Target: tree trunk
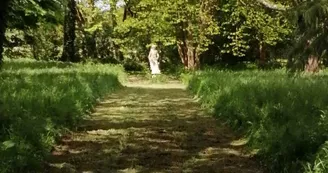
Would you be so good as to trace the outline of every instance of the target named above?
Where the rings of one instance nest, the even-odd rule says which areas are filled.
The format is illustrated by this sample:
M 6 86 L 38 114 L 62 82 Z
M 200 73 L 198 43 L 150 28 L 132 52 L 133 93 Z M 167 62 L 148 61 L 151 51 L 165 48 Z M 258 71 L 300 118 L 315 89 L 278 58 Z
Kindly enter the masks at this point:
M 180 43 L 178 43 L 178 47 L 179 55 L 183 64 L 184 64 L 185 69 L 190 70 L 196 70 L 199 68 L 200 64 L 199 56 L 198 55 L 197 51 L 197 47 L 193 46 L 189 41 L 180 41 Z
M 188 65 L 188 63 L 187 52 L 188 52 L 186 44 L 184 41 L 180 41 L 179 43 L 178 41 L 178 51 L 181 61 L 186 69 L 187 69 Z
M 177 41 L 178 51 L 181 61 L 183 64 L 185 69 L 190 70 L 197 70 L 200 66 L 200 62 L 198 53 L 197 49 L 198 47 L 193 43 L 193 39 L 192 34 L 188 31 L 183 28 L 187 28 L 187 24 L 182 22 L 177 28 Z
M 9 3 L 10 0 L 0 0 L 0 69 L 3 61 L 3 55 L 2 55 L 4 48 L 3 50 L 3 45 L 5 38 L 6 21 L 6 17 Z
M 305 70 L 306 72 L 315 73 L 319 72 L 319 61 L 318 57 L 314 55 L 310 55 L 308 59 L 308 61 L 306 65 L 305 66 Z
M 264 68 L 266 64 L 266 56 L 265 43 L 262 43 L 262 41 L 259 45 L 259 66 L 260 68 Z
M 96 59 L 98 58 L 97 43 L 96 39 L 94 38 L 97 38 L 97 31 L 94 31 L 92 34 L 90 45 L 91 46 L 91 50 L 92 58 Z
M 189 43 L 187 48 L 188 52 L 187 50 L 188 66 L 188 70 L 197 70 L 199 67 L 199 57 L 197 53 L 197 47 L 193 45 L 191 44 L 193 43 Z
M 75 50 L 75 40 L 76 36 L 75 33 L 76 25 L 75 27 L 76 21 L 77 12 L 76 8 L 76 4 L 75 0 L 68 0 L 68 2 L 65 14 L 64 29 L 64 44 L 63 51 L 61 59 L 63 61 L 79 62 L 79 59 L 77 55 L 76 57 Z
M 257 2 L 261 4 L 265 7 L 273 10 L 285 11 L 289 9 L 288 7 L 278 4 L 274 4 L 276 3 L 269 1 L 271 0 L 256 0 Z
M 310 54 L 307 60 L 307 63 L 305 65 L 305 71 L 307 72 L 314 73 L 319 72 L 319 61 L 318 56 L 316 56 L 312 54 Z M 309 40 L 307 40 L 306 45 L 306 49 L 310 51 L 311 52 L 312 52 L 311 49 L 311 41 Z

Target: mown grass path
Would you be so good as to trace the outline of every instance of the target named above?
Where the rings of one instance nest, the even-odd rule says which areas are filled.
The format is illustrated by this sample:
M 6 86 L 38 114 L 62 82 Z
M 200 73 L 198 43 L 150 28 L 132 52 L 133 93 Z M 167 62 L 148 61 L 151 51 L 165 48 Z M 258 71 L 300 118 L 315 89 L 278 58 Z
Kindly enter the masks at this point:
M 90 118 L 86 120 L 78 130 L 64 137 L 53 152 L 47 172 L 115 173 L 120 172 L 132 173 L 136 172 L 145 173 L 225 173 L 253 173 L 262 172 L 255 161 L 243 152 L 243 146 L 237 141 L 237 137 L 228 129 L 219 124 L 216 120 L 202 111 L 199 104 L 184 90 L 184 86 L 178 82 L 171 82 L 164 84 L 150 84 L 137 78 L 131 77 L 125 88 L 109 96 L 100 103 Z

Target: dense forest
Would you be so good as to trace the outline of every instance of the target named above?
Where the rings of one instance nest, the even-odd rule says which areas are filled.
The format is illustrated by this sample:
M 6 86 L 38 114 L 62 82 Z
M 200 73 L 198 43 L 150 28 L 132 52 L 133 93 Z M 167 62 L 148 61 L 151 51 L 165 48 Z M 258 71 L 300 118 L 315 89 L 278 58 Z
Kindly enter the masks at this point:
M 319 61 L 322 66 L 326 64 L 325 52 L 326 14 L 326 6 L 325 1 L 282 1 L 273 2 L 266 0 L 249 1 L 245 0 L 221 1 L 210 0 L 206 1 L 158 1 L 136 0 L 123 1 L 115 0 L 102 1 L 90 0 L 73 1 L 47 0 L 35 1 L 31 0 L 21 1 L 1 1 L 1 33 L 5 33 L 0 43 L 4 46 L 3 56 L 10 58 L 25 57 L 32 57 L 39 60 L 56 60 L 76 62 L 93 61 L 108 63 L 120 63 L 133 70 L 140 70 L 147 67 L 145 64 L 149 46 L 152 42 L 158 44 L 160 48 L 163 66 L 169 69 L 173 65 L 181 64 L 187 69 L 197 69 L 209 65 L 225 64 L 232 65 L 245 62 L 255 62 L 260 68 L 281 66 L 296 67 L 303 69 L 309 60 Z M 313 71 L 313 67 L 306 69 Z
M 148 53 L 152 45 L 157 45 L 161 70 L 166 75 L 175 75 L 188 85 L 188 91 L 199 97 L 199 103 L 216 117 L 247 139 L 247 149 L 259 151 L 254 156 L 266 172 L 296 172 L 319 173 L 328 171 L 328 116 L 328 92 L 326 68 L 328 64 L 327 48 L 328 44 L 328 0 L 0 0 L 0 173 L 42 170 L 39 165 L 47 158 L 52 146 L 67 129 L 74 129 L 83 118 L 83 114 L 90 112 L 99 100 L 109 93 L 120 88 L 128 73 L 149 73 Z

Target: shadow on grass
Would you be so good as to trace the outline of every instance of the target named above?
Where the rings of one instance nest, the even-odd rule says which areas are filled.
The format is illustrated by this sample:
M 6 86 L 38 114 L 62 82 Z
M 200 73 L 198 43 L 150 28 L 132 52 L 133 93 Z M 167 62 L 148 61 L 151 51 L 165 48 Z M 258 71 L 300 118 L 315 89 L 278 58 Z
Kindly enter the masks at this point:
M 197 102 L 190 98 L 184 89 L 174 88 L 165 89 L 153 88 L 143 88 L 130 86 L 110 96 L 99 104 L 92 116 L 88 119 L 75 132 L 62 138 L 60 144 L 56 146 L 52 154 L 50 161 L 52 166 L 47 169 L 47 172 L 63 172 L 63 163 L 68 163 L 76 172 L 103 173 L 128 172 L 171 172 L 193 172 L 206 173 L 225 172 L 229 173 L 250 172 L 261 172 L 256 162 L 242 151 L 243 145 L 232 145 L 232 142 L 238 139 L 232 132 L 220 125 L 212 117 L 204 115 Z

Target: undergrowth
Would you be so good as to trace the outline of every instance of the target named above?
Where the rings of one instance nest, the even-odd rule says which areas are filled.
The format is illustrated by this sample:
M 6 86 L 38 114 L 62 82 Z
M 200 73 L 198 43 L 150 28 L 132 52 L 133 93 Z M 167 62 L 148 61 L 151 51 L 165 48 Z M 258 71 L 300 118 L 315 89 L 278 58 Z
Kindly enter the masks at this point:
M 184 81 L 188 83 L 188 87 L 194 94 L 198 96 L 202 104 L 205 108 L 212 109 L 215 116 L 231 125 L 237 131 L 244 133 L 249 140 L 248 145 L 253 149 L 259 149 L 258 155 L 264 163 L 270 172 L 305 172 L 312 173 L 327 172 L 328 168 L 327 146 L 328 128 L 328 77 L 325 73 L 314 76 L 298 75 L 300 76 L 288 76 L 283 70 L 269 71 L 243 71 L 239 72 L 212 70 L 208 70 L 184 76 Z
M 50 151 L 52 146 L 62 130 L 75 127 L 79 122 L 93 107 L 100 98 L 121 86 L 120 81 L 124 79 L 124 72 L 123 67 L 110 65 L 83 64 L 73 64 L 54 62 L 47 62 L 23 60 L 6 61 L 0 75 L 0 142 L 0 173 L 15 172 L 26 172 L 33 171 L 39 168 L 43 160 Z

